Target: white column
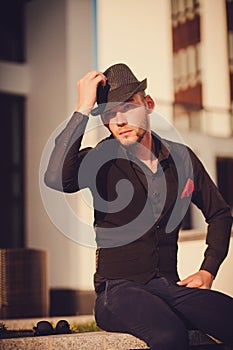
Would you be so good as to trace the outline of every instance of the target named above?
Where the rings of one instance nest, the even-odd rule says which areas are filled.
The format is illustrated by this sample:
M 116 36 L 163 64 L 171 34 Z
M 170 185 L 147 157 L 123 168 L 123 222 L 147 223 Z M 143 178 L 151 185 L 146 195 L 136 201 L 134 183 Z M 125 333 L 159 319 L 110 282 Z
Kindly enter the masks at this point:
M 226 112 L 230 107 L 230 91 L 229 76 L 227 32 L 225 0 L 202 0 L 201 5 L 201 36 L 203 44 L 202 51 L 203 91 L 203 103 L 205 108 L 211 110 L 211 111 L 204 114 L 204 131 L 214 136 L 231 136 L 230 114 Z
M 30 78 L 31 86 L 27 104 L 27 119 L 26 146 L 27 150 L 26 161 L 27 167 L 26 172 L 27 182 L 27 243 L 29 247 L 36 247 L 46 249 L 49 255 L 49 281 L 50 287 L 57 287 L 84 289 L 93 289 L 92 278 L 94 270 L 94 250 L 84 247 L 69 239 L 58 230 L 47 214 L 41 199 L 39 187 L 39 171 L 41 158 L 45 145 L 56 128 L 70 116 L 76 106 L 77 93 L 76 88 L 76 82 L 83 74 L 92 68 L 93 47 L 92 42 L 93 31 L 92 10 L 92 0 L 35 0 L 27 4 L 26 28 L 27 38 L 27 58 L 30 69 Z M 60 219 L 67 228 L 72 225 L 62 209 L 62 205 L 58 203 L 56 209 L 59 213 Z M 72 201 L 75 211 L 79 209 L 75 195 Z
M 148 0 L 144 1 L 138 0 L 98 0 L 97 6 L 98 40 L 98 56 L 99 68 L 102 70 L 115 63 L 125 63 L 129 65 L 139 79 L 148 78 L 148 91 L 155 100 L 158 100 L 157 110 L 162 113 L 168 120 L 172 120 L 172 109 L 169 105 L 173 102 L 172 54 L 172 40 L 171 23 L 170 0 Z M 156 120 L 152 120 L 152 124 L 154 123 L 156 128 Z

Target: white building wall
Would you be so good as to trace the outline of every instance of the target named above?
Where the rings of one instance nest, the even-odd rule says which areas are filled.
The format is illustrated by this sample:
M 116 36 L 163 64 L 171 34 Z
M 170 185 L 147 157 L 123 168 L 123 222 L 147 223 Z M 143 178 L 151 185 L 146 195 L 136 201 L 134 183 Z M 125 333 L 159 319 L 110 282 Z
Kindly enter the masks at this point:
M 226 8 L 225 1 L 213 0 L 201 0 L 202 11 L 201 12 L 203 20 L 201 22 L 202 52 L 203 86 L 203 104 L 206 109 L 211 111 L 204 116 L 204 129 L 213 136 L 221 136 L 226 137 L 231 135 L 231 122 L 229 117 L 230 101 L 228 53 L 228 49 L 226 15 Z
M 79 78 L 93 67 L 92 57 L 93 53 L 92 37 L 93 33 L 92 22 L 92 1 L 60 0 L 52 0 L 44 1 L 36 0 L 29 3 L 27 7 L 27 58 L 31 73 L 30 80 L 31 87 L 27 103 L 27 170 L 27 243 L 29 247 L 43 248 L 49 252 L 49 287 L 63 288 L 88 289 L 93 289 L 92 277 L 94 270 L 94 250 L 81 245 L 69 239 L 56 228 L 56 222 L 51 222 L 46 210 L 43 206 L 39 186 L 39 176 L 43 177 L 43 173 L 39 166 L 44 149 L 53 131 L 72 114 L 77 104 L 76 82 Z M 63 210 L 63 204 L 54 203 L 55 209 L 58 213 L 65 227 L 69 228 L 72 224 Z M 76 197 L 69 203 L 76 210 L 78 206 Z M 75 227 L 78 233 L 79 227 Z
M 58 125 L 71 115 L 76 105 L 76 82 L 84 74 L 95 66 L 93 59 L 93 26 L 92 0 L 35 0 L 27 3 L 27 51 L 28 63 L 24 65 L 16 65 L 0 64 L 0 73 L 5 75 L 5 84 L 1 81 L 0 90 L 27 95 L 26 138 L 27 246 L 45 249 L 49 252 L 49 287 L 59 287 L 83 289 L 93 289 L 92 278 L 94 270 L 94 249 L 75 243 L 60 232 L 49 218 L 42 202 L 39 185 L 39 173 L 41 156 L 49 138 Z M 171 122 L 171 105 L 173 98 L 170 8 L 170 0 L 97 0 L 98 54 L 99 69 L 103 70 L 115 62 L 124 62 L 130 65 L 139 79 L 148 78 L 148 91 L 158 103 L 157 110 Z M 229 95 L 226 89 L 226 71 L 217 70 L 215 59 L 223 68 L 226 63 L 225 49 L 226 45 L 225 39 L 208 42 L 207 35 L 217 22 L 218 34 L 224 23 L 224 0 L 207 0 L 203 0 L 203 16 L 207 17 L 203 28 L 204 46 L 203 51 L 208 59 L 208 64 L 203 62 L 204 100 L 206 106 L 225 108 L 229 101 Z M 212 177 L 216 181 L 215 156 L 220 155 L 233 155 L 233 139 L 207 136 L 196 132 L 181 132 L 182 138 L 198 154 Z M 200 266 L 204 245 L 203 241 L 181 242 L 179 255 L 181 260 L 180 269 L 182 277 L 195 271 Z M 233 295 L 232 270 L 232 247 L 229 256 L 222 266 L 214 286 L 218 289 Z M 90 221 L 93 214 L 88 205 L 84 206 L 82 198 L 76 195 L 69 197 L 70 206 Z M 194 217 L 195 228 L 202 230 L 206 225 L 196 211 Z M 212 120 L 208 122 L 212 131 L 221 130 L 222 121 L 218 116 L 217 124 L 212 125 Z M 89 133 L 84 144 L 93 144 L 97 141 L 95 133 Z M 61 210 L 61 219 L 68 227 L 74 225 Z M 156 118 L 151 124 L 156 129 Z M 224 124 L 223 134 L 226 129 Z M 216 6 L 212 6 L 214 1 Z
M 99 69 L 103 70 L 115 63 L 123 62 L 129 65 L 140 80 L 148 77 L 148 90 L 154 99 L 159 101 L 171 102 L 173 98 L 172 58 L 171 54 L 172 42 L 171 31 L 170 2 L 166 0 L 148 0 L 144 1 L 136 0 L 121 0 L 117 1 L 111 0 L 98 0 L 97 4 L 98 46 L 98 57 Z M 165 115 L 168 120 L 171 119 L 171 109 L 161 104 L 157 106 L 159 111 Z

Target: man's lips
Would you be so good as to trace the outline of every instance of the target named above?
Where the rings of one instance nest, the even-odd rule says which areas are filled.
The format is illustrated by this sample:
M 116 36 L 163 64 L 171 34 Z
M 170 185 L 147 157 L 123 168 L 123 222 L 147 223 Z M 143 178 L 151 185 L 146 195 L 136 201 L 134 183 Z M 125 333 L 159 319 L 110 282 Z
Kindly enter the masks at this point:
M 129 134 L 130 133 L 134 130 L 130 129 L 126 129 L 128 130 L 123 130 L 119 132 L 119 134 L 120 136 Z

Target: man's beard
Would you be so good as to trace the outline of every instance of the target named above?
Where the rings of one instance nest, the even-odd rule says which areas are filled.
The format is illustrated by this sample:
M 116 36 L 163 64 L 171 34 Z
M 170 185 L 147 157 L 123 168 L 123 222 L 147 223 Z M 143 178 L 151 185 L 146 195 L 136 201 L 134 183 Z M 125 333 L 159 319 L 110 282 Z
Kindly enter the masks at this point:
M 122 146 L 127 147 L 132 147 L 136 145 L 141 142 L 147 131 L 146 129 L 140 129 L 141 132 L 136 134 L 136 136 L 132 137 L 125 138 L 119 139 L 119 143 L 120 142 Z
M 124 146 L 127 147 L 134 146 L 141 143 L 141 142 L 145 135 L 148 131 L 149 123 L 147 118 L 148 118 L 147 114 L 145 113 L 144 119 L 142 124 L 136 132 L 136 135 L 132 137 L 125 138 L 119 139 L 120 143 Z

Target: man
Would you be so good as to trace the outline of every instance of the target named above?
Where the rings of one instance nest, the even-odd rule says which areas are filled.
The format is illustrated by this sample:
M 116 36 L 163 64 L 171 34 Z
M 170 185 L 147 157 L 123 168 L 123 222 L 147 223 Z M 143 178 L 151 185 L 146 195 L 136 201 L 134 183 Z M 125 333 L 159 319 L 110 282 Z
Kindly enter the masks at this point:
M 228 250 L 232 219 L 229 209 L 199 160 L 193 152 L 182 144 L 162 139 L 150 130 L 150 116 L 154 108 L 154 100 L 145 93 L 147 80 L 139 81 L 126 64 L 115 64 L 107 69 L 104 73 L 95 71 L 89 72 L 78 83 L 78 104 L 77 109 L 63 131 L 57 138 L 45 176 L 45 181 L 47 185 L 59 191 L 74 192 L 86 187 L 91 189 L 94 201 L 97 250 L 97 265 L 94 279 L 97 296 L 95 310 L 95 314 L 98 325 L 105 330 L 130 333 L 146 341 L 151 350 L 167 349 L 188 349 L 188 327 L 202 330 L 212 336 L 233 346 L 233 298 L 209 289 Z M 208 225 L 207 244 L 204 259 L 199 271 L 180 282 L 177 271 L 177 240 L 182 221 L 191 201 L 203 212 Z M 101 114 L 102 121 L 112 134 L 93 148 L 81 148 L 81 142 L 90 114 L 95 115 Z M 94 108 L 96 101 L 98 106 Z

